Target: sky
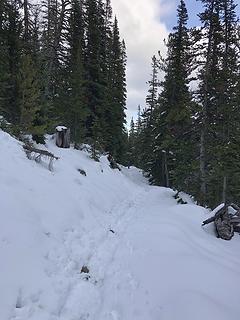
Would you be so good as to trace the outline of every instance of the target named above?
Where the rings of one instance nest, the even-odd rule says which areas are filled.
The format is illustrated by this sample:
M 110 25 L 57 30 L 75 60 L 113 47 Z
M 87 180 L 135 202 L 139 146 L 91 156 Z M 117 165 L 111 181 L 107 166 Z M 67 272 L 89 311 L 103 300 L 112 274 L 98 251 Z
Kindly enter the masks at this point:
M 137 108 L 139 104 L 144 108 L 146 95 L 148 89 L 147 82 L 150 78 L 151 70 L 151 57 L 159 51 L 163 56 L 166 52 L 164 42 L 172 28 L 176 23 L 176 10 L 179 0 L 112 0 L 113 9 L 118 18 L 121 36 L 125 39 L 127 50 L 128 61 L 127 66 L 127 87 L 128 91 L 127 106 L 127 121 L 130 122 L 131 118 L 137 116 Z M 189 17 L 189 26 L 199 25 L 199 20 L 197 14 L 202 11 L 201 2 L 196 0 L 185 0 L 187 6 Z

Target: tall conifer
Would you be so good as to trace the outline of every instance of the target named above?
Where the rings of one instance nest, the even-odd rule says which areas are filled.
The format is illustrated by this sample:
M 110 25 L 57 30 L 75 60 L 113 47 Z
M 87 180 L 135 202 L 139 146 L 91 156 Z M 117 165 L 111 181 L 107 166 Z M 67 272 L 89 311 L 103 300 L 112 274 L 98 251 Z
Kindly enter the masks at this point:
M 191 60 L 189 32 L 187 26 L 188 16 L 185 2 L 181 0 L 177 10 L 178 23 L 169 37 L 167 45 L 168 51 L 167 57 L 163 66 L 165 73 L 165 77 L 162 83 L 162 92 L 159 100 L 159 104 L 155 112 L 156 116 L 155 127 L 153 130 L 155 136 L 154 140 L 153 151 L 154 156 L 151 164 L 152 168 L 152 181 L 167 186 L 174 186 L 183 190 L 187 180 L 186 166 L 190 166 L 188 172 L 192 163 L 188 161 L 191 150 L 191 144 L 189 140 L 189 133 L 191 125 L 191 109 L 192 101 L 189 89 L 190 76 L 191 72 Z

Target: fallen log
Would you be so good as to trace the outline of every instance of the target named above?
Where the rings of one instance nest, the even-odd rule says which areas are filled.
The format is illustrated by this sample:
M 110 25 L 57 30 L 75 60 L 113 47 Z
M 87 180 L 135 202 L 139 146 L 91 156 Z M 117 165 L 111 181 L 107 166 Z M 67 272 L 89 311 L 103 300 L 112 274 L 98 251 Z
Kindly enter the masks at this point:
M 46 150 L 38 149 L 30 145 L 25 144 L 23 147 L 27 155 L 28 159 L 33 160 L 34 160 L 39 163 L 42 159 L 42 156 L 47 157 L 45 158 L 49 159 L 48 169 L 51 171 L 53 170 L 53 162 L 54 160 L 58 160 L 59 158 L 54 155 Z
M 234 235 L 234 232 L 240 232 L 240 211 L 238 206 L 234 204 L 230 204 L 232 205 L 225 205 L 221 207 L 216 211 L 215 215 L 204 221 L 203 220 L 202 226 L 206 225 L 210 223 L 214 222 L 217 237 L 218 237 L 225 240 L 231 240 Z M 230 208 L 232 208 L 236 211 L 234 213 L 230 213 Z
M 226 206 L 224 206 L 216 212 L 215 215 L 204 221 L 203 220 L 202 226 L 203 226 L 210 223 L 214 222 L 216 219 L 224 214 L 226 210 Z

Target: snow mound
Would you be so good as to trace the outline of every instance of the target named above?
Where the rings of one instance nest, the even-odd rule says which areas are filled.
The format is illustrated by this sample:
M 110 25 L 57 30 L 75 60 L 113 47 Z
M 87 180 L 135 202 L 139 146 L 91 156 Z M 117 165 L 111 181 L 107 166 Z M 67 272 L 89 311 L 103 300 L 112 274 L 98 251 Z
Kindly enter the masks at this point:
M 0 233 L 0 320 L 151 320 L 203 319 L 238 320 L 240 308 L 238 299 L 240 292 L 239 268 L 240 258 L 238 254 L 240 240 L 237 235 L 230 243 L 215 238 L 212 227 L 201 228 L 201 223 L 208 214 L 206 210 L 193 204 L 178 205 L 173 197 L 175 193 L 170 189 L 148 186 L 140 171 L 135 168 L 122 168 L 122 172 L 110 169 L 107 157 L 101 157 L 100 162 L 94 162 L 86 152 L 72 149 L 60 149 L 55 146 L 53 140 L 49 139 L 46 148 L 60 159 L 54 163 L 54 171 L 50 172 L 43 164 L 28 160 L 20 143 L 4 132 L 0 130 L 0 212 L 1 216 Z M 81 273 L 82 266 L 87 266 L 90 273 Z M 85 170 L 86 176 L 80 174 L 79 170 Z
M 63 126 L 58 126 L 54 129 L 56 129 L 56 131 L 60 132 L 64 130 L 67 130 L 67 127 Z

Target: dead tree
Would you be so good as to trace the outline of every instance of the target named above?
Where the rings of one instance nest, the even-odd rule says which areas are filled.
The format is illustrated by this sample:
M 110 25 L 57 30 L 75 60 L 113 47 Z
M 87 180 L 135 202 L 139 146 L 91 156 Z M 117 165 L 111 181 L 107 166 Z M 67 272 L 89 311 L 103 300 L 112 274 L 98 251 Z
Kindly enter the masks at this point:
M 56 126 L 56 145 L 61 148 L 70 148 L 70 129 L 66 127 L 62 126 L 58 126 L 57 128 Z
M 240 209 L 237 205 L 233 204 L 229 205 L 225 205 L 217 211 L 215 215 L 206 220 L 202 223 L 203 226 L 210 223 L 214 222 L 217 236 L 218 237 L 225 240 L 231 240 L 234 235 L 234 232 L 240 232 Z M 230 212 L 233 211 L 234 213 Z
M 34 160 L 39 163 L 42 161 L 42 157 L 44 157 L 48 159 L 49 161 L 48 167 L 50 171 L 53 171 L 53 162 L 54 160 L 58 160 L 59 158 L 55 156 L 51 153 L 46 150 L 43 150 L 35 148 L 29 145 L 24 145 L 23 147 L 27 155 L 28 159 L 33 160 Z

